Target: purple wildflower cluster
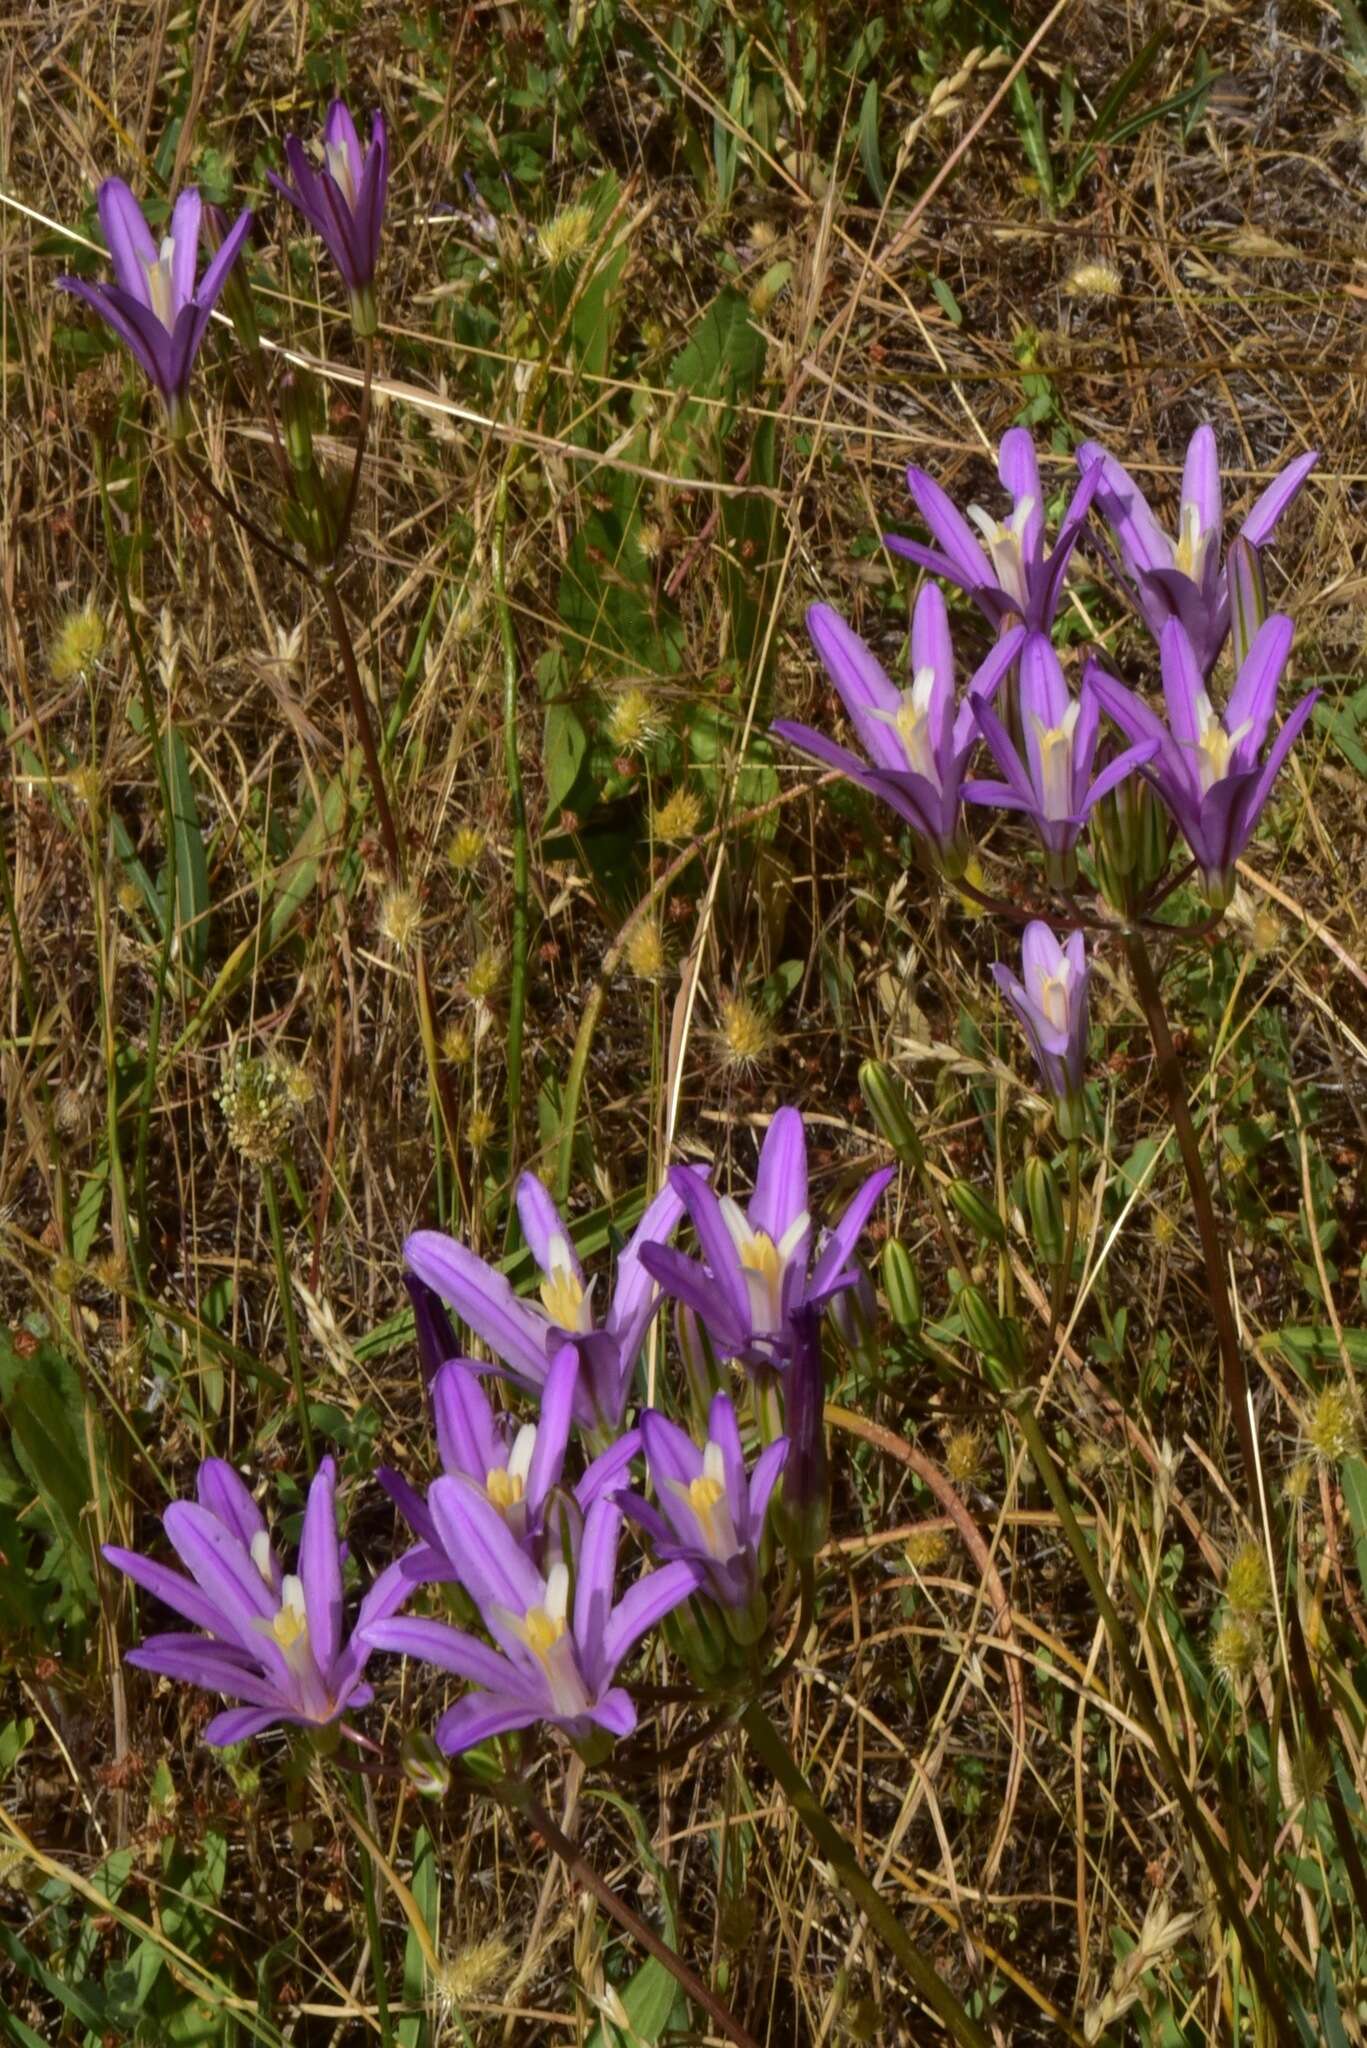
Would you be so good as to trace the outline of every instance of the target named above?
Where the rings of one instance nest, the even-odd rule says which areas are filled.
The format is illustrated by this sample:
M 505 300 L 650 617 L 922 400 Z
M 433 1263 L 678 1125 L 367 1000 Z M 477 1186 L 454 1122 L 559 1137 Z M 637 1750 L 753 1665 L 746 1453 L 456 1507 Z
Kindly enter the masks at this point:
M 649 1631 L 689 1603 L 680 1641 L 729 1640 L 741 1656 L 765 1638 L 776 1545 L 809 1557 L 826 1523 L 821 1322 L 825 1307 L 860 1278 L 856 1244 L 892 1170 L 871 1173 L 821 1240 L 809 1214 L 806 1130 L 796 1109 L 780 1108 L 767 1129 L 749 1205 L 714 1191 L 706 1169 L 674 1167 L 618 1260 L 615 1285 L 600 1323 L 566 1223 L 533 1175 L 520 1180 L 516 1206 L 540 1276 L 540 1306 L 516 1295 L 504 1275 L 450 1236 L 420 1229 L 405 1246 L 418 1345 L 430 1396 L 440 1471 L 423 1494 L 392 1469 L 378 1475 L 415 1539 L 364 1595 L 349 1637 L 344 1630 L 344 1555 L 335 1520 L 335 1468 L 325 1459 L 308 1495 L 296 1573 L 283 1572 L 259 1507 L 238 1474 L 217 1459 L 201 1467 L 198 1502 L 173 1502 L 163 1523 L 189 1578 L 132 1551 L 109 1546 L 105 1557 L 197 1631 L 151 1636 L 128 1659 L 242 1703 L 210 1722 L 207 1740 L 231 1744 L 280 1722 L 340 1727 L 373 1696 L 361 1676 L 372 1651 L 400 1652 L 453 1675 L 472 1687 L 444 1712 L 434 1734 L 449 1755 L 533 1724 L 554 1728 L 590 1758 L 635 1729 L 638 1707 L 620 1675 Z M 727 1360 L 741 1368 L 734 1387 L 693 1402 L 693 1429 L 653 1404 L 639 1408 L 638 1367 L 650 1324 L 668 1295 L 679 1304 L 716 1374 Z M 398 1612 L 429 1586 L 460 1589 L 481 1632 L 437 1616 Z M 484 1363 L 462 1354 L 451 1313 L 483 1340 L 493 1356 Z M 499 1381 L 536 1411 L 522 1419 L 489 1397 Z M 699 1253 L 688 1258 L 668 1242 L 687 1215 Z M 645 1568 L 624 1577 L 623 1535 L 630 1528 Z M 686 1376 L 677 1406 L 686 1415 L 695 1378 Z
M 1124 467 L 1094 442 L 1078 449 L 1079 480 L 1049 547 L 1038 464 L 1028 430 L 1015 427 L 1002 438 L 997 471 L 1012 508 L 1000 519 L 972 504 L 966 518 L 925 470 L 910 467 L 907 486 L 933 544 L 887 535 L 886 546 L 969 596 L 999 636 L 956 702 L 954 653 L 945 602 L 933 583 L 920 590 L 911 618 L 909 688 L 899 688 L 867 644 L 826 604 L 813 605 L 806 621 L 813 645 L 846 711 L 864 757 L 808 726 L 779 720 L 776 734 L 883 800 L 909 828 L 925 864 L 963 886 L 972 860 L 964 805 L 1004 810 L 1025 819 L 1042 849 L 1046 880 L 1063 893 L 1073 932 L 1064 946 L 1040 919 L 1025 931 L 1024 980 L 998 966 L 997 982 L 1019 1016 L 1064 1130 L 1080 1129 L 1089 971 L 1075 904 L 1079 842 L 1088 830 L 1095 869 L 1115 912 L 1138 916 L 1167 889 L 1162 872 L 1145 873 L 1138 897 L 1124 885 L 1133 872 L 1133 848 L 1108 845 L 1118 817 L 1134 822 L 1136 805 L 1112 802 L 1138 774 L 1155 794 L 1185 840 L 1211 912 L 1223 912 L 1234 894 L 1236 868 L 1319 693 L 1308 692 L 1272 736 L 1278 687 L 1291 650 L 1292 625 L 1284 614 L 1265 615 L 1260 553 L 1315 465 L 1313 451 L 1292 461 L 1260 496 L 1224 555 L 1220 469 L 1213 430 L 1203 424 L 1186 451 L 1176 538 L 1167 534 Z M 1074 691 L 1050 636 L 1070 559 L 1099 522 L 1098 553 L 1157 643 L 1166 718 L 1092 656 Z M 1212 678 L 1232 631 L 1234 670 L 1223 715 L 1211 697 Z M 969 772 L 981 741 L 1001 779 Z
M 167 227 L 158 242 L 131 188 L 120 178 L 109 178 L 98 188 L 97 209 L 114 272 L 114 283 L 100 284 L 67 275 L 59 285 L 89 303 L 126 345 L 162 398 L 172 438 L 182 439 L 189 428 L 189 390 L 193 366 L 216 306 L 251 230 L 254 214 L 245 210 L 227 232 L 197 282 L 198 250 L 205 209 L 198 189 L 186 189 L 170 205 Z M 289 136 L 284 147 L 293 186 L 272 174 L 271 182 L 323 239 L 347 286 L 354 332 L 363 337 L 375 334 L 377 321 L 374 288 L 388 184 L 388 141 L 383 115 L 374 113 L 369 146 L 363 150 L 351 115 L 340 99 L 330 106 L 321 137 L 322 163 L 316 169 L 298 138 Z

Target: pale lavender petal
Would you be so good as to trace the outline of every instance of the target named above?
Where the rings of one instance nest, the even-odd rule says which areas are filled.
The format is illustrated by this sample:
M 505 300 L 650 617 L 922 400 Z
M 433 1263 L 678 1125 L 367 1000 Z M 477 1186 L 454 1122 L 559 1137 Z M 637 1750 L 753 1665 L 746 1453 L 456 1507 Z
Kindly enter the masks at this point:
M 1194 750 L 1199 746 L 1203 725 L 1199 705 L 1205 694 L 1204 678 L 1187 631 L 1179 620 L 1173 619 L 1164 627 L 1160 642 L 1161 673 L 1169 726 L 1178 745 L 1194 762 Z
M 1181 496 L 1183 508 L 1189 505 L 1196 507 L 1200 530 L 1218 535 L 1222 532 L 1223 520 L 1219 459 L 1214 431 L 1208 423 L 1202 423 L 1191 436 L 1185 461 Z
M 612 1613 L 604 1631 L 601 1649 L 601 1669 L 609 1676 L 620 1667 L 642 1636 L 676 1607 L 704 1582 L 705 1575 L 695 1563 L 678 1559 L 642 1576 L 628 1589 Z
M 1162 721 L 1144 701 L 1094 663 L 1089 663 L 1084 675 L 1084 687 L 1094 692 L 1111 720 L 1136 744 L 1154 743 L 1165 790 L 1185 792 L 1195 801 L 1197 790 L 1193 764 L 1185 757 Z
M 768 1507 L 774 1487 L 782 1473 L 789 1451 L 788 1438 L 782 1437 L 765 1447 L 758 1457 L 749 1483 L 748 1538 L 752 1546 L 757 1547 L 761 1539 Z
M 158 260 L 157 245 L 136 199 L 126 182 L 118 178 L 109 178 L 99 186 L 97 204 L 102 229 L 117 279 L 123 290 L 149 309 L 151 304 L 147 268 Z
M 906 755 L 893 725 L 874 713 L 897 714 L 902 696 L 868 646 L 832 608 L 817 603 L 807 610 L 807 627 L 814 646 L 870 757 L 882 767 L 899 771 L 906 768 Z
M 806 1294 L 808 1301 L 818 1300 L 843 1272 L 869 1216 L 895 1175 L 895 1168 L 889 1166 L 876 1171 L 865 1180 L 834 1227 L 816 1262 Z
M 255 1536 L 266 1531 L 266 1522 L 256 1501 L 236 1470 L 223 1459 L 210 1458 L 203 1461 L 199 1470 L 196 1489 L 199 1502 L 222 1522 L 249 1551 Z
M 428 1561 L 436 1556 L 426 1545 L 415 1546 L 380 1573 L 361 1602 L 352 1636 L 326 1677 L 329 1692 L 340 1707 L 359 1704 L 358 1680 L 371 1650 L 370 1628 L 386 1623 L 419 1585 L 431 1582 L 436 1575 Z
M 529 1514 L 535 1516 L 550 1489 L 559 1483 L 564 1464 L 581 1372 L 580 1355 L 574 1346 L 566 1344 L 558 1351 L 549 1370 L 542 1396 L 534 1446 L 526 1477 L 525 1496 Z
M 1043 920 L 1035 919 L 1027 926 L 1022 937 L 1022 959 L 1024 982 L 1032 1003 L 1038 1003 L 1040 990 L 1045 979 L 1057 977 L 1063 964 L 1063 950 L 1051 928 Z
M 493 1410 L 476 1371 L 455 1360 L 442 1367 L 432 1384 L 432 1401 L 437 1444 L 443 1469 L 449 1474 L 464 1473 L 485 1486 L 490 1470 L 505 1463 L 504 1446 L 496 1431 Z
M 971 700 L 974 716 L 996 763 L 1019 802 L 1019 806 L 1033 812 L 1038 809 L 1039 799 L 1011 738 L 992 706 L 979 696 Z M 970 783 L 965 785 L 963 794 L 971 802 L 1005 802 L 1004 798 L 978 795 L 974 792 L 989 785 Z
M 612 1605 L 622 1514 L 613 1500 L 600 1497 L 588 1511 L 575 1567 L 573 1630 L 580 1668 L 591 1693 L 596 1693 L 611 1677 L 616 1665 L 604 1662 L 603 1637 Z
M 174 1611 L 215 1636 L 237 1633 L 216 1603 L 194 1581 L 153 1560 L 119 1546 L 104 1545 L 101 1553 L 108 1563 Z
M 996 588 L 997 580 L 986 555 L 972 529 L 942 487 L 924 471 L 913 465 L 906 472 L 908 488 L 922 518 L 953 567 L 955 581 L 971 592 L 981 588 Z
M 1172 542 L 1159 526 L 1142 492 L 1121 464 L 1097 443 L 1085 442 L 1076 451 L 1079 468 L 1084 474 L 1094 465 L 1101 467 L 1095 502 L 1109 524 L 1132 572 L 1173 566 Z
M 378 1619 L 367 1627 L 366 1636 L 370 1649 L 405 1655 L 495 1691 L 506 1691 L 518 1685 L 519 1673 L 498 1651 L 471 1635 L 439 1621 L 414 1617 Z
M 279 1602 L 244 1549 L 223 1527 L 214 1516 L 194 1502 L 171 1502 L 162 1518 L 166 1532 L 179 1557 L 207 1595 L 221 1611 L 222 1621 L 248 1649 L 268 1646 L 269 1639 L 253 1629 L 256 1619 L 273 1621 Z
M 1267 760 L 1258 777 L 1251 797 L 1246 838 L 1256 826 L 1258 818 L 1270 795 L 1278 774 L 1322 693 L 1316 688 L 1302 698 L 1286 719 L 1271 747 Z
M 730 1356 L 743 1345 L 749 1334 L 749 1316 L 740 1317 L 731 1303 L 722 1294 L 701 1263 L 667 1247 L 649 1246 L 643 1249 L 642 1262 L 667 1294 L 694 1311 L 724 1355 Z
M 219 248 L 213 254 L 195 293 L 196 300 L 201 308 L 211 308 L 215 304 L 230 271 L 252 227 L 253 213 L 249 210 L 242 213 L 225 236 Z
M 1104 767 L 1086 791 L 1079 808 L 1085 812 L 1122 783 L 1135 771 L 1153 761 L 1158 752 L 1158 742 L 1151 740 L 1138 743 L 1124 750 Z
M 345 150 L 354 187 L 359 191 L 364 168 L 364 157 L 355 123 L 345 103 L 339 98 L 335 98 L 330 105 L 324 122 L 323 139 L 325 148 Z
M 736 1322 L 747 1327 L 750 1321 L 749 1294 L 736 1245 L 727 1226 L 719 1199 L 714 1190 L 685 1168 L 675 1167 L 670 1170 L 670 1181 L 683 1200 L 695 1229 L 703 1256 L 713 1281 L 724 1297 Z
M 177 198 L 171 215 L 170 232 L 173 243 L 171 271 L 173 317 L 194 297 L 201 227 L 202 201 L 197 187 L 190 187 Z
M 280 1711 L 260 1710 L 253 1708 L 232 1709 L 214 1717 L 204 1729 L 202 1738 L 205 1743 L 214 1747 L 228 1747 L 250 1738 L 282 1722 L 297 1722 L 300 1717 Z
M 516 1204 L 523 1234 L 537 1264 L 545 1273 L 550 1271 L 554 1255 L 582 1280 L 583 1270 L 574 1248 L 571 1234 L 549 1193 L 535 1175 L 525 1171 L 519 1178 L 516 1193 Z
M 760 1151 L 755 1188 L 747 1210 L 751 1226 L 764 1231 L 777 1244 L 797 1220 L 808 1212 L 807 1149 L 803 1119 L 795 1107 L 784 1105 L 774 1113 Z
M 1032 790 L 1027 794 L 1006 784 L 971 777 L 963 783 L 960 795 L 968 803 L 1024 813 L 1037 817 L 1040 809 L 1039 799 Z
M 444 1549 L 482 1610 L 495 1603 L 519 1615 L 542 1603 L 545 1585 L 498 1511 L 484 1493 L 467 1480 L 445 1476 L 435 1481 L 429 1493 L 429 1507 Z
M 468 1696 L 447 1710 L 437 1722 L 434 1734 L 438 1747 L 447 1755 L 457 1755 L 499 1735 L 527 1728 L 550 1716 L 549 1699 L 543 1704 L 530 1704 L 507 1695 L 494 1696 L 486 1693 Z
M 1071 556 L 1084 529 L 1102 479 L 1101 464 L 1095 463 L 1085 470 L 1061 521 L 1054 546 L 1037 579 L 1035 615 L 1040 625 L 1047 625 L 1053 618 Z
M 1294 630 L 1290 617 L 1274 613 L 1258 628 L 1235 682 L 1223 723 L 1232 736 L 1243 724 L 1251 728 L 1238 746 L 1241 765 L 1253 765 L 1260 753 L 1275 710 L 1279 681 L 1291 648 Z
M 375 1477 L 414 1532 L 427 1544 L 441 1548 L 435 1525 L 421 1497 L 404 1477 L 391 1468 L 383 1467 L 376 1470 Z
M 515 1296 L 507 1280 L 457 1241 L 437 1231 L 419 1230 L 406 1239 L 403 1257 L 416 1275 L 439 1294 L 513 1373 L 538 1390 L 545 1378 L 547 1318 Z
M 742 1519 L 748 1493 L 743 1450 L 734 1404 L 726 1393 L 718 1392 L 710 1405 L 708 1417 L 708 1439 L 717 1445 L 721 1454 L 727 1503 L 734 1516 Z
M 1000 481 L 1013 500 L 1013 511 L 1028 499 L 1031 506 L 1022 535 L 1022 554 L 1027 567 L 1041 559 L 1044 533 L 1044 503 L 1033 437 L 1026 427 L 1016 427 L 1003 434 L 999 449 L 998 472 Z
M 343 1604 L 341 1560 L 335 1513 L 336 1465 L 332 1457 L 324 1457 L 310 1486 L 301 1533 L 298 1570 L 302 1586 L 311 1648 L 321 1674 L 329 1674 L 341 1647 Z
M 965 756 L 980 735 L 973 709 L 973 700 L 990 701 L 1017 656 L 1026 636 L 1026 628 L 1018 625 L 1002 636 L 970 679 L 954 724 L 953 745 L 956 755 Z
M 628 1692 L 621 1688 L 612 1688 L 604 1693 L 590 1708 L 590 1719 L 618 1738 L 631 1734 L 637 1725 L 637 1710 Z
M 244 1653 L 237 1653 L 198 1636 L 166 1637 L 152 1639 L 124 1653 L 126 1664 L 204 1689 L 215 1691 L 257 1707 L 278 1711 L 289 1704 L 275 1687 L 264 1679 L 259 1669 L 243 1661 Z
M 609 1491 L 623 1480 L 632 1461 L 642 1449 L 641 1431 L 635 1428 L 626 1432 L 613 1444 L 590 1462 L 572 1492 L 582 1512 L 586 1513 L 600 1495 Z
M 656 1283 L 641 1262 L 641 1248 L 648 1244 L 663 1244 L 670 1237 L 683 1213 L 683 1203 L 676 1189 L 667 1180 L 643 1211 L 641 1219 L 618 1259 L 613 1295 L 605 1320 L 606 1329 L 617 1337 L 622 1374 L 629 1376 L 656 1305 Z
M 909 794 L 913 780 L 925 787 L 923 778 L 913 778 L 904 769 L 902 777 L 895 779 L 890 771 L 880 772 L 870 768 L 854 753 L 813 729 L 791 721 L 780 720 L 773 723 L 771 730 L 776 736 L 797 747 L 825 765 L 834 769 L 890 806 L 923 836 L 936 837 L 939 819 L 932 819 L 910 801 Z
M 1298 493 L 1318 460 L 1318 451 L 1312 451 L 1291 462 L 1260 495 L 1240 529 L 1240 535 L 1252 545 L 1261 546 L 1269 540 L 1282 515 Z
M 640 1427 L 651 1481 L 662 1498 L 669 1483 L 688 1487 L 702 1471 L 702 1454 L 693 1440 L 681 1427 L 656 1410 L 646 1410 L 641 1418 Z

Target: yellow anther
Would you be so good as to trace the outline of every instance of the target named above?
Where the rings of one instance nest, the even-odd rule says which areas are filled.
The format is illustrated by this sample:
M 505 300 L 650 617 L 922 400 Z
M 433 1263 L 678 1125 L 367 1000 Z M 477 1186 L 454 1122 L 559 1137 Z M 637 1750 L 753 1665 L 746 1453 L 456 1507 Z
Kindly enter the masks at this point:
M 524 1499 L 525 1481 L 523 1476 L 504 1467 L 490 1468 L 486 1476 L 486 1492 L 489 1499 L 500 1511 L 505 1513 Z

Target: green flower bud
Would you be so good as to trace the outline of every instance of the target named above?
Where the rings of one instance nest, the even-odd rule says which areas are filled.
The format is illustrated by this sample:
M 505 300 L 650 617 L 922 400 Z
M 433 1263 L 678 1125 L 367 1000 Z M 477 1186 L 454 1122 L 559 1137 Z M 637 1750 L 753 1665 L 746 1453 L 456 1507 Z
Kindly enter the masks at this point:
M 1035 1154 L 1027 1161 L 1024 1172 L 1026 1198 L 1033 1240 L 1042 1259 L 1048 1266 L 1054 1267 L 1063 1262 L 1065 1231 L 1063 1208 L 1056 1177 L 1051 1165 Z
M 859 1069 L 859 1084 L 876 1126 L 901 1163 L 918 1170 L 924 1166 L 925 1155 L 903 1087 L 891 1068 L 885 1062 L 866 1060 Z
M 972 1184 L 962 1179 L 956 1179 L 949 1184 L 948 1194 L 956 1209 L 980 1239 L 1003 1245 L 1006 1241 L 1006 1226 L 998 1213 Z
M 898 1240 L 890 1239 L 884 1246 L 881 1263 L 882 1279 L 892 1319 L 900 1329 L 911 1333 L 919 1330 L 923 1317 L 923 1296 L 920 1280 L 906 1247 Z
M 432 1736 L 424 1728 L 408 1730 L 401 1745 L 401 1764 L 405 1774 L 420 1796 L 427 1798 L 443 1798 L 450 1787 L 451 1773 L 449 1762 L 437 1746 Z

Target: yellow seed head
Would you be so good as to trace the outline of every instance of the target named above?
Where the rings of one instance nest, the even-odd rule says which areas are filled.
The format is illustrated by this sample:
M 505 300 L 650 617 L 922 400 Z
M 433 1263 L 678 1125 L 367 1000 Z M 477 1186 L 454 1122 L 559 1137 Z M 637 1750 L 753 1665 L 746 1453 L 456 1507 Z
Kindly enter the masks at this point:
M 1356 1451 L 1359 1444 L 1359 1431 L 1351 1396 L 1344 1385 L 1334 1385 L 1325 1388 L 1315 1399 L 1307 1428 L 1308 1441 L 1316 1457 L 1325 1465 L 1336 1466 Z
M 486 1998 L 507 1974 L 513 1951 L 502 1935 L 493 1935 L 467 1946 L 442 1962 L 432 1981 L 432 1989 L 438 2004 L 455 2011 L 474 2001 Z
M 65 1257 L 59 1257 L 53 1263 L 51 1270 L 51 1278 L 54 1289 L 59 1293 L 68 1296 L 73 1295 L 80 1281 L 81 1269 L 75 1260 Z
M 1314 1479 L 1315 1463 L 1312 1458 L 1303 1457 L 1296 1460 L 1287 1473 L 1282 1487 L 1287 1498 L 1294 1506 L 1302 1503 L 1307 1497 Z
M 384 939 L 398 952 L 409 952 L 417 939 L 422 926 L 422 913 L 420 901 L 414 891 L 401 884 L 387 889 L 381 900 L 378 918 L 379 929 Z
M 1225 1597 L 1231 1615 L 1250 1620 L 1265 1614 L 1272 1604 L 1272 1590 L 1264 1553 L 1258 1544 L 1250 1542 L 1243 1545 L 1236 1551 L 1229 1565 L 1226 1577 Z
M 491 1110 L 484 1106 L 476 1106 L 467 1118 L 466 1133 L 467 1143 L 471 1152 L 478 1154 L 484 1150 L 496 1134 L 496 1120 Z
M 1260 906 L 1254 914 L 1249 933 L 1249 942 L 1255 954 L 1265 956 L 1277 950 L 1281 943 L 1283 930 L 1282 922 L 1268 906 Z
M 441 1053 L 445 1061 L 452 1066 L 462 1066 L 468 1063 L 472 1055 L 473 1046 L 470 1032 L 463 1024 L 453 1023 L 446 1027 L 441 1042 Z
M 310 1106 L 316 1098 L 317 1090 L 314 1077 L 302 1063 L 281 1055 L 277 1060 L 279 1079 L 294 1106 L 301 1110 Z
M 945 1441 L 944 1458 L 946 1474 L 958 1486 L 969 1486 L 976 1483 L 982 1471 L 984 1447 L 983 1437 L 977 1429 L 970 1428 L 952 1432 Z
M 1119 296 L 1123 290 L 1123 279 L 1117 266 L 1109 261 L 1097 260 L 1079 263 L 1069 275 L 1064 288 L 1069 295 L 1086 298 L 1111 298 Z
M 116 892 L 116 900 L 119 908 L 126 916 L 132 916 L 137 910 L 142 900 L 141 892 L 133 881 L 126 879 L 120 883 Z
M 771 1057 L 777 1042 L 777 1035 L 769 1016 L 747 997 L 736 995 L 722 998 L 719 1007 L 720 1028 L 717 1035 L 724 1060 L 732 1067 L 743 1070 L 759 1068 Z
M 107 640 L 107 629 L 101 613 L 91 604 L 83 609 L 67 614 L 59 624 L 49 649 L 49 665 L 53 680 L 62 684 L 86 678 L 94 671 Z
M 637 532 L 637 542 L 643 556 L 649 561 L 653 561 L 659 556 L 663 541 L 662 529 L 657 522 L 648 520 L 641 523 Z
M 1177 1238 L 1177 1225 L 1175 1219 L 1162 1209 L 1155 1208 L 1151 1213 L 1151 1233 L 1156 1246 L 1161 1250 L 1168 1250 Z
M 497 991 L 501 983 L 503 972 L 503 958 L 500 948 L 490 946 L 485 948 L 477 955 L 466 978 L 466 989 L 471 1000 L 477 1002 L 488 1001 Z
M 656 980 L 665 972 L 666 956 L 663 935 L 658 921 L 648 917 L 634 930 L 626 950 L 626 960 L 631 972 L 639 978 L 647 980 Z
M 1210 1658 L 1213 1671 L 1229 1685 L 1236 1686 L 1248 1677 L 1256 1664 L 1260 1648 L 1260 1635 L 1256 1625 L 1246 1619 L 1230 1616 L 1221 1622 L 1211 1639 Z
M 131 1281 L 131 1272 L 126 1259 L 110 1249 L 106 1249 L 91 1260 L 89 1266 L 90 1275 L 97 1285 L 114 1294 L 121 1294 Z
M 102 787 L 102 780 L 99 770 L 91 764 L 78 766 L 70 772 L 68 785 L 75 800 L 88 810 L 93 811 L 98 808 Z
M 943 1530 L 928 1529 L 915 1532 L 907 1540 L 903 1548 L 908 1565 L 917 1570 L 931 1569 L 944 1563 L 949 1555 L 949 1542 L 947 1534 Z
M 298 1109 L 286 1071 L 290 1063 L 272 1054 L 258 1059 L 238 1054 L 226 1059 L 217 1098 L 224 1116 L 229 1143 L 247 1160 L 258 1165 L 270 1164 L 281 1154 Z
M 654 837 L 667 844 L 682 844 L 697 836 L 703 817 L 703 802 L 693 790 L 681 785 L 654 809 L 651 822 Z
M 472 824 L 460 828 L 453 837 L 448 850 L 448 855 L 452 868 L 458 873 L 468 873 L 476 867 L 484 851 L 486 842 L 484 833 Z
M 537 233 L 537 242 L 544 261 L 551 266 L 571 261 L 583 255 L 590 242 L 593 217 L 592 208 L 583 203 L 566 209 L 541 226 Z
M 650 694 L 642 688 L 632 687 L 617 694 L 612 700 L 605 723 L 606 734 L 617 751 L 641 750 L 654 736 L 658 727 Z

